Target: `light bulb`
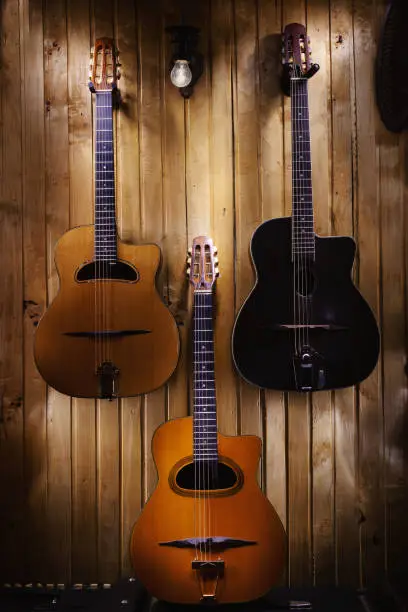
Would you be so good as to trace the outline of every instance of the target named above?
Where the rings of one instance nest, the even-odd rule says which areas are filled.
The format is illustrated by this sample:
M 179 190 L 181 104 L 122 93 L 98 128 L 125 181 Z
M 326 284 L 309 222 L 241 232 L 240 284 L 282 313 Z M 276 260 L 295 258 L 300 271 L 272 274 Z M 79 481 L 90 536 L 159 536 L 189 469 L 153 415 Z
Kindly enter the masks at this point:
M 170 74 L 171 81 L 176 87 L 181 88 L 188 86 L 192 79 L 192 73 L 187 60 L 179 59 L 175 61 L 175 63 Z

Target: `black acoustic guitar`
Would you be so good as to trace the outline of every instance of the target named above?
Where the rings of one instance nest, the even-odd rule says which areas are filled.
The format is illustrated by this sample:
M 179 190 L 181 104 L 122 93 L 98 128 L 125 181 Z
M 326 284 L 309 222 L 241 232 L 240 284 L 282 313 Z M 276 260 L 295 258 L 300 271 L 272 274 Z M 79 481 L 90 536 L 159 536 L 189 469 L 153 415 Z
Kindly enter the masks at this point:
M 258 227 L 251 240 L 251 253 L 257 276 L 256 285 L 238 313 L 233 332 L 232 343 L 233 358 L 239 373 L 248 381 L 261 387 L 280 390 L 313 391 L 351 386 L 366 378 L 376 365 L 379 351 L 379 331 L 372 311 L 352 282 L 351 275 L 355 252 L 355 241 L 350 237 L 319 237 L 314 232 L 307 79 L 318 71 L 319 65 L 311 63 L 306 28 L 299 24 L 290 24 L 284 30 L 284 73 L 287 77 L 291 99 L 292 155 L 292 217 L 269 220 Z

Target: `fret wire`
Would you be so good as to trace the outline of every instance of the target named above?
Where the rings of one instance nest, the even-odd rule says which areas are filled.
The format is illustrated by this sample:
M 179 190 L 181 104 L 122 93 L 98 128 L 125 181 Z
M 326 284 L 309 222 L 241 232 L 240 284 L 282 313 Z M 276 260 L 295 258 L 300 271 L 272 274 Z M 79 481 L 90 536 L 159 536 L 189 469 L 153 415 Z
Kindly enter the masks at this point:
M 291 79 L 292 155 L 292 255 L 296 256 L 304 254 L 314 254 L 315 242 L 312 191 L 311 157 L 308 100 L 307 80 L 301 78 Z
M 212 292 L 194 292 L 193 346 L 194 363 L 193 372 L 194 414 L 193 422 L 194 436 L 194 460 L 203 460 L 218 459 L 217 451 L 218 447 L 217 426 L 214 367 L 214 356 L 212 318 Z
M 95 132 L 95 194 L 94 213 L 95 235 L 94 239 L 95 247 L 95 260 L 114 263 L 117 257 L 117 240 L 115 194 L 114 144 L 113 132 L 112 97 L 112 91 L 97 92 L 96 99 Z

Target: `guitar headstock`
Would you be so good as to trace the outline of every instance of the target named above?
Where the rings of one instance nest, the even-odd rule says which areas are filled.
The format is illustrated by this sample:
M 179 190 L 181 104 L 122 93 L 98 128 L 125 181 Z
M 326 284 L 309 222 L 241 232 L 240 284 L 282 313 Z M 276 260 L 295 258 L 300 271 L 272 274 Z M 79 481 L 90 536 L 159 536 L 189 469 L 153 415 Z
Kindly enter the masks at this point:
M 120 78 L 118 58 L 118 54 L 114 45 L 113 39 L 109 38 L 102 38 L 97 40 L 91 52 L 90 67 L 90 72 L 89 76 L 90 80 L 89 87 L 92 92 L 101 91 L 112 90 L 116 88 L 118 79 Z
M 218 259 L 216 256 L 217 250 L 213 243 L 212 239 L 206 236 L 200 236 L 193 239 L 192 249 L 189 249 L 189 255 L 187 259 L 187 273 L 190 282 L 193 286 L 195 291 L 211 291 L 216 279 L 219 275 L 218 266 Z
M 297 23 L 291 23 L 285 27 L 283 35 L 282 61 L 286 70 L 289 74 L 289 78 L 310 78 L 319 68 L 319 64 L 313 64 L 311 60 L 311 55 L 310 40 L 307 35 L 305 26 Z

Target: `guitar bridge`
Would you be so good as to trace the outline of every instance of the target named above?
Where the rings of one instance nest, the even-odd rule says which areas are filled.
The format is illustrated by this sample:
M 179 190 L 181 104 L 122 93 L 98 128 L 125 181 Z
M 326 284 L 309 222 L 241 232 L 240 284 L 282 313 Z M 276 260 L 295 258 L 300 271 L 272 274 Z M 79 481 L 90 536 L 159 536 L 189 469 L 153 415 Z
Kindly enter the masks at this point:
M 192 569 L 197 570 L 201 593 L 201 601 L 209 603 L 216 601 L 216 593 L 219 579 L 223 574 L 225 566 L 225 562 L 221 559 L 209 560 L 206 561 L 192 560 Z
M 119 374 L 119 370 L 113 363 L 109 361 L 110 362 L 103 362 L 97 369 L 97 375 L 99 379 L 99 383 L 100 397 L 112 401 L 113 398 L 117 396 L 117 379 Z

